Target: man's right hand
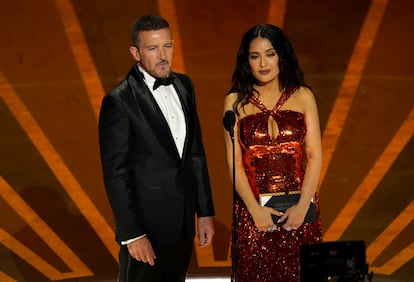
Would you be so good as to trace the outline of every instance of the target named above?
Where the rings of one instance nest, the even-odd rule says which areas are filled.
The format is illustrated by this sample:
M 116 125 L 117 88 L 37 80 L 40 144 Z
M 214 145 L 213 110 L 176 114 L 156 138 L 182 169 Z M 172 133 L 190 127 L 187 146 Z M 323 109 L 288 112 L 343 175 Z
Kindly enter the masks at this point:
M 144 237 L 139 239 L 128 244 L 127 245 L 129 252 L 132 257 L 138 261 L 142 261 L 143 263 L 147 263 L 152 266 L 154 266 L 156 257 L 150 241 L 149 241 L 147 237 Z

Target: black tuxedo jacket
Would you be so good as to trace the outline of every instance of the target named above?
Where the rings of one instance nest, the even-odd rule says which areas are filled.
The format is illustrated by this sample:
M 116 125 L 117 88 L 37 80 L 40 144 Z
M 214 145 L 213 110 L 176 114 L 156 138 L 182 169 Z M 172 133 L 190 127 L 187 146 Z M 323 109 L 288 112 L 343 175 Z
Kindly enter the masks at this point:
M 211 191 L 199 121 L 197 113 L 193 86 L 189 77 L 183 74 L 171 73 L 176 77 L 173 84 L 178 94 L 183 109 L 186 122 L 186 138 L 182 158 L 179 155 L 167 122 L 151 93 L 141 77 L 138 68 L 134 66 L 125 79 L 103 98 L 99 121 L 99 135 L 101 159 L 106 190 L 115 219 L 116 238 L 118 242 L 131 239 L 146 233 L 154 247 L 175 244 L 184 228 L 192 239 L 195 231 L 194 224 L 196 211 L 198 217 L 214 215 Z

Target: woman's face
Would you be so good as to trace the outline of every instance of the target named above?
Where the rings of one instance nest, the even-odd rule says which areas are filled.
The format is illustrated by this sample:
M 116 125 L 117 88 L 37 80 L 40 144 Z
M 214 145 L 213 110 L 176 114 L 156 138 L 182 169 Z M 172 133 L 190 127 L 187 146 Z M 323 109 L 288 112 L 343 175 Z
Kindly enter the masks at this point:
M 263 85 L 278 78 L 279 70 L 278 62 L 279 60 L 278 54 L 268 39 L 260 37 L 257 37 L 251 42 L 249 51 L 248 60 L 252 74 L 256 79 L 259 85 Z

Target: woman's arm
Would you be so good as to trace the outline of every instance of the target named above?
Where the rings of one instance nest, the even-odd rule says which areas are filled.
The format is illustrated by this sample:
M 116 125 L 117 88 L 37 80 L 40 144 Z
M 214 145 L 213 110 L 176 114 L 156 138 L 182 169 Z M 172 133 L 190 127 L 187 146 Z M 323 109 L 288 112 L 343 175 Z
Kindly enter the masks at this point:
M 273 226 L 274 224 L 270 214 L 280 215 L 283 214 L 270 208 L 260 206 L 251 189 L 247 178 L 242 160 L 242 153 L 238 138 L 238 125 L 237 121 L 238 119 L 236 116 L 236 122 L 234 127 L 235 165 L 235 180 L 233 178 L 233 158 L 232 141 L 228 131 L 224 130 L 224 137 L 226 156 L 228 173 L 232 181 L 235 181 L 235 186 L 237 192 L 245 204 L 248 210 L 252 216 L 256 226 L 261 231 L 267 231 L 268 227 Z M 224 113 L 229 110 L 233 112 L 233 104 L 237 96 L 236 92 L 226 96 L 224 103 Z
M 287 216 L 288 220 L 286 222 L 285 227 L 297 228 L 302 224 L 311 201 L 317 189 L 322 165 L 322 159 L 321 136 L 319 118 L 316 102 L 313 93 L 307 88 L 301 88 L 299 93 L 300 99 L 300 103 L 303 108 L 303 112 L 305 116 L 305 120 L 307 131 L 305 138 L 305 151 L 307 159 L 305 173 L 302 185 L 301 196 L 299 202 L 294 206 L 286 211 L 285 215 L 279 220 L 283 221 Z

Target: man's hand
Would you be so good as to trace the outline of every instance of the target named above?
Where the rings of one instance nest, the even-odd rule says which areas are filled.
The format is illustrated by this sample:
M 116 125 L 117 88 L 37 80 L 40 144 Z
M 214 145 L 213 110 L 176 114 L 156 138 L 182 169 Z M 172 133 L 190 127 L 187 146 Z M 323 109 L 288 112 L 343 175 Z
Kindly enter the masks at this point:
M 198 219 L 198 235 L 199 245 L 200 247 L 204 247 L 210 245 L 212 242 L 213 237 L 215 232 L 214 229 L 213 221 L 212 217 L 201 217 L 199 218 Z
M 154 251 L 150 242 L 147 237 L 144 237 L 139 239 L 128 244 L 127 245 L 129 252 L 132 257 L 138 261 L 142 261 L 143 263 L 147 263 L 152 266 L 154 266 L 156 257 Z

